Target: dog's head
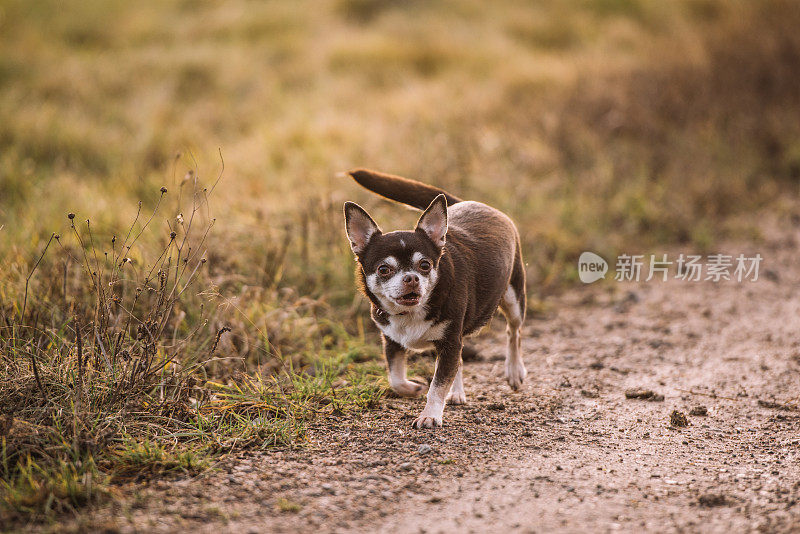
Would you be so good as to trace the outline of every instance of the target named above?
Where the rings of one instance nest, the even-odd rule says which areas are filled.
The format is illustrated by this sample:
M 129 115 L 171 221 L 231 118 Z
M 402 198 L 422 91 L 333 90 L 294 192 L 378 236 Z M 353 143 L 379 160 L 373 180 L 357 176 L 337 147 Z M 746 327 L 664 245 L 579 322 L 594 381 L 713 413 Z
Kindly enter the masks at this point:
M 439 195 L 423 213 L 414 231 L 397 231 L 384 234 L 366 211 L 355 203 L 347 202 L 344 207 L 346 230 L 352 248 L 363 270 L 367 288 L 381 303 L 384 310 L 391 314 L 405 313 L 424 307 L 438 280 L 438 270 L 447 232 L 447 204 L 444 195 Z

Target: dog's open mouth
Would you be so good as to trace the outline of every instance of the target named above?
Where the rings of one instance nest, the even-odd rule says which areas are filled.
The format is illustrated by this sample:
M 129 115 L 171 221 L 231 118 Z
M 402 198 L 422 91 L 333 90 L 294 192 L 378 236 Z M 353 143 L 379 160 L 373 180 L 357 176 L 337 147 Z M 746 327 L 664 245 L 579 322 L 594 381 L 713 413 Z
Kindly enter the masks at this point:
M 395 299 L 399 304 L 406 306 L 413 306 L 418 304 L 420 300 L 420 295 L 414 292 L 410 292 L 405 294 L 400 297 Z

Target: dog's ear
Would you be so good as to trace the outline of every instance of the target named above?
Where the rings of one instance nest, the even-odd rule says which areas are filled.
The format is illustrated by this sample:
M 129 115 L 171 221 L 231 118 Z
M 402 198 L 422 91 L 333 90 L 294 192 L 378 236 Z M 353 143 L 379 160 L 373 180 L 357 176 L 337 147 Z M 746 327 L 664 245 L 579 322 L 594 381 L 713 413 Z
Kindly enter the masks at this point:
M 358 205 L 352 202 L 346 202 L 344 205 L 344 211 L 346 230 L 351 246 L 351 248 L 356 255 L 360 255 L 364 250 L 371 237 L 376 234 L 380 234 L 381 230 L 365 210 Z
M 419 219 L 416 229 L 421 230 L 432 240 L 435 245 L 441 248 L 445 246 L 445 237 L 448 229 L 447 210 L 447 202 L 444 195 L 440 193 L 431 203 Z

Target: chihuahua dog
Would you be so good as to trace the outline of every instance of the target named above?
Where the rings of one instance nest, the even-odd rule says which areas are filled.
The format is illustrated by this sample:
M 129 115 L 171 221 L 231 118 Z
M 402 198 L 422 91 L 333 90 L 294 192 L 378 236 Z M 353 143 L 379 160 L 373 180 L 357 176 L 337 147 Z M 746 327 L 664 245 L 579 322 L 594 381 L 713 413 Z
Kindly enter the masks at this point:
M 361 289 L 371 303 L 371 317 L 381 332 L 391 388 L 403 397 L 427 394 L 426 406 L 413 424 L 413 428 L 431 428 L 442 426 L 445 403 L 462 404 L 466 402 L 462 373 L 462 339 L 486 325 L 499 306 L 507 321 L 508 343 L 504 374 L 512 390 L 520 387 L 527 373 L 520 352 L 520 328 L 526 312 L 526 283 L 518 231 L 510 218 L 500 211 L 482 203 L 462 200 L 439 189 L 416 181 L 367 170 L 356 170 L 348 173 L 363 187 L 386 198 L 424 211 L 414 230 L 383 233 L 367 212 L 355 203 L 345 202 L 344 209 L 346 232 L 357 261 L 356 275 Z M 407 351 L 422 351 L 434 348 L 437 356 L 434 376 L 429 388 L 406 378 Z

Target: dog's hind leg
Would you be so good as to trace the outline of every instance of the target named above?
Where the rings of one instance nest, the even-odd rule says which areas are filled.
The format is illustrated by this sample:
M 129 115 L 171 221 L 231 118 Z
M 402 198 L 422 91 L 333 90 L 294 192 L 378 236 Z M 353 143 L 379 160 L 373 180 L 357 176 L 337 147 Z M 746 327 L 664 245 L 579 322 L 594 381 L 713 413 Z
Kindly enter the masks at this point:
M 402 396 L 419 396 L 423 394 L 427 391 L 427 386 L 419 383 L 408 380 L 406 376 L 406 368 L 407 352 L 402 346 L 383 335 L 382 335 L 385 356 L 387 361 L 389 384 L 393 391 Z
M 525 317 L 526 300 L 525 281 L 525 273 L 518 247 L 514 268 L 509 285 L 500 303 L 500 307 L 507 321 L 507 340 L 508 344 L 505 365 L 505 373 L 506 379 L 511 388 L 515 390 L 519 389 L 526 377 L 527 373 L 521 354 L 521 326 Z
M 454 381 L 446 400 L 448 404 L 458 405 L 466 403 L 466 396 L 463 383 L 463 360 L 459 365 Z

